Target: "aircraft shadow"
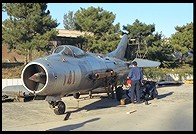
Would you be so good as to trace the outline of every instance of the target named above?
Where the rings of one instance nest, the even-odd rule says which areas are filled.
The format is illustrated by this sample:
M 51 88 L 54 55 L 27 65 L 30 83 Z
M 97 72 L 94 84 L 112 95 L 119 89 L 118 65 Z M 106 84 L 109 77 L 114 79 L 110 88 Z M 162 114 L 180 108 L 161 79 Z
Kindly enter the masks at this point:
M 185 83 L 177 83 L 179 84 L 174 84 L 162 85 L 157 87 L 157 90 L 165 87 L 169 87 L 180 86 Z M 173 94 L 175 92 L 168 92 L 170 93 L 160 94 L 162 95 L 158 94 L 158 97 L 156 98 L 161 99 Z
M 97 98 L 96 97 L 102 98 L 101 99 L 97 101 L 86 105 L 82 107 L 79 107 L 74 110 L 70 110 L 65 113 L 66 115 L 68 112 L 67 118 L 66 116 L 64 120 L 68 120 L 66 119 L 69 118 L 70 114 L 73 113 L 78 112 L 84 110 L 88 111 L 92 110 L 96 110 L 104 108 L 108 108 L 115 107 L 120 105 L 120 103 L 115 97 L 114 99 L 110 97 L 104 96 L 99 96 L 101 95 L 96 96 L 96 95 L 93 97 Z M 157 98 L 160 99 L 164 98 L 173 94 L 175 92 L 167 92 L 169 93 L 162 94 L 158 94 Z
M 95 118 L 88 120 L 80 123 L 68 125 L 63 126 L 55 128 L 53 128 L 45 131 L 70 131 L 81 127 L 88 123 L 99 120 L 101 118 Z
M 157 98 L 160 99 L 164 98 L 173 94 L 175 92 L 170 92 L 168 93 L 167 93 L 159 95 L 158 96 Z
M 167 87 L 182 86 L 181 85 L 185 83 L 172 83 L 170 84 L 160 84 L 159 83 L 158 88 Z
M 76 110 L 71 110 L 67 112 L 75 113 L 73 112 L 78 112 L 82 110 L 86 110 L 87 111 L 99 109 L 105 108 L 116 107 L 118 104 L 119 106 L 119 101 L 117 101 L 114 97 L 114 99 L 110 97 L 100 96 L 99 97 L 100 99 L 101 97 L 101 99 L 97 101 L 90 104 L 86 105 L 82 107 L 77 108 Z M 92 96 L 94 97 L 98 97 L 98 96 Z

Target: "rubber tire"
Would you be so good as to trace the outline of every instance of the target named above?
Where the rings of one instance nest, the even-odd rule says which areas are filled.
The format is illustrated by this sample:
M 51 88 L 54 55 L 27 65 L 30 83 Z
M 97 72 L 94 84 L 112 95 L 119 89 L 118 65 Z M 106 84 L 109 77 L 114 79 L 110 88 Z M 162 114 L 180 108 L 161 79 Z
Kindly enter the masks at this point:
M 116 90 L 116 98 L 119 102 L 122 98 L 123 87 L 122 89 L 122 87 L 118 87 Z
M 65 113 L 66 106 L 65 105 L 63 101 L 58 101 L 57 104 L 57 106 L 55 106 L 54 112 L 56 115 L 60 115 Z
M 80 93 L 74 93 L 73 96 L 75 99 L 79 99 L 80 95 Z

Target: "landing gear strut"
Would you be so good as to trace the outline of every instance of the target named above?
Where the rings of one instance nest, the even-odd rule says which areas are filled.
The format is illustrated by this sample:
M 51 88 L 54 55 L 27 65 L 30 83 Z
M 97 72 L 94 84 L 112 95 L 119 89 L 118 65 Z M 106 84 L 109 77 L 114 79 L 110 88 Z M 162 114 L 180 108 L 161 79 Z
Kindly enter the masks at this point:
M 119 102 L 122 98 L 123 92 L 123 89 L 120 85 L 116 90 L 116 98 Z
M 53 101 L 49 102 L 50 107 L 53 109 L 54 109 L 54 113 L 57 115 L 60 115 L 65 113 L 66 106 L 65 105 L 63 101 L 58 101 L 56 102 Z

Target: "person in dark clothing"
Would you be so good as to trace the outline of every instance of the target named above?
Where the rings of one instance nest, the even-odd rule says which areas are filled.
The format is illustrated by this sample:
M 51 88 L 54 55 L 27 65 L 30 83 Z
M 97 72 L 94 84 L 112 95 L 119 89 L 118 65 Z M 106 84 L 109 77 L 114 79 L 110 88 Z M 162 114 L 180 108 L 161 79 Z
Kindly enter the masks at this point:
M 143 71 L 137 66 L 137 62 L 135 61 L 132 62 L 133 67 L 130 70 L 128 74 L 127 79 L 130 79 L 131 81 L 131 87 L 129 89 L 129 94 L 131 102 L 132 103 L 134 103 L 134 99 L 136 95 L 136 103 L 141 103 L 140 96 L 140 90 L 143 78 Z

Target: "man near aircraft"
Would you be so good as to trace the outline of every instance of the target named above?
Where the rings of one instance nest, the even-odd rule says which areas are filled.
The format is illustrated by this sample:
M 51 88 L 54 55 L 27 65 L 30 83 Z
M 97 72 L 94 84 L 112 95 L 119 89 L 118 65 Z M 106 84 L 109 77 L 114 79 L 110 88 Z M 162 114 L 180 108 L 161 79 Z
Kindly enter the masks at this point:
M 131 103 L 135 103 L 134 101 L 135 95 L 136 97 L 136 103 L 138 103 L 138 104 L 142 102 L 140 99 L 140 90 L 143 78 L 143 71 L 137 66 L 137 62 L 135 61 L 132 62 L 133 67 L 130 70 L 128 74 L 128 77 L 127 78 L 131 80 L 131 87 L 129 89 L 130 97 Z

